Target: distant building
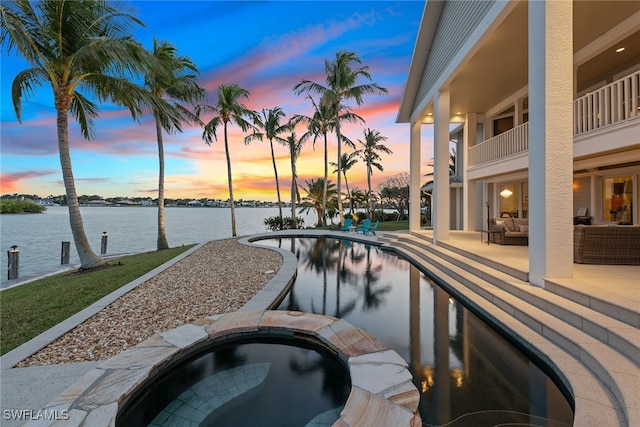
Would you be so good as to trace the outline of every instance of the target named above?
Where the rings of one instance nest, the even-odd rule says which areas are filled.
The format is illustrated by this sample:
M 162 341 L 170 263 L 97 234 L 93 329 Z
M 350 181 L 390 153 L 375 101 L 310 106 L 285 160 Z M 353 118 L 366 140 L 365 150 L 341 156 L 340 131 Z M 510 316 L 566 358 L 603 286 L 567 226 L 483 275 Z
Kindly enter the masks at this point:
M 205 205 L 201 202 L 197 200 L 192 200 L 186 203 L 187 208 L 188 207 L 201 207 Z
M 57 206 L 57 204 L 51 198 L 48 198 L 44 199 L 40 199 L 33 201 L 37 204 L 43 206 Z
M 90 200 L 92 201 L 85 202 L 81 204 L 81 206 L 86 207 L 96 207 L 109 206 L 112 204 L 104 200 Z

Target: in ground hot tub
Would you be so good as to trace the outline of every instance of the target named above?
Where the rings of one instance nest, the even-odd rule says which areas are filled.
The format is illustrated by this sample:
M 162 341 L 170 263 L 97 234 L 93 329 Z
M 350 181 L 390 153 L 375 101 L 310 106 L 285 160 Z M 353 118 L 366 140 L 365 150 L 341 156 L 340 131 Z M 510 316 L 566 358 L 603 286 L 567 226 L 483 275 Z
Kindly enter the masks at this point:
M 350 392 L 351 384 L 347 365 L 322 347 L 291 339 L 262 338 L 247 339 L 216 346 L 202 354 L 172 368 L 147 385 L 130 402 L 117 419 L 117 424 L 124 426 L 212 426 L 273 425 L 312 426 L 330 425 L 339 418 Z
M 307 425 L 364 426 L 420 426 L 422 422 L 418 413 L 419 395 L 405 361 L 374 337 L 343 320 L 316 314 L 288 311 L 241 311 L 202 320 L 151 338 L 99 364 L 49 404 L 45 409 L 68 410 L 70 424 L 95 426 L 158 425 L 170 417 L 193 421 L 193 425 L 210 422 L 219 425 L 238 425 L 239 420 L 249 420 L 255 410 L 262 399 L 271 399 L 281 417 L 281 425 L 288 425 L 286 413 L 306 412 Z M 293 388 L 293 394 L 301 393 L 295 382 L 302 378 L 320 399 L 312 404 L 299 408 L 283 394 L 292 390 L 278 390 L 278 385 L 271 384 L 271 375 L 277 384 L 279 378 Z M 305 375 L 315 377 L 307 383 Z M 262 420 L 259 425 L 274 425 Z

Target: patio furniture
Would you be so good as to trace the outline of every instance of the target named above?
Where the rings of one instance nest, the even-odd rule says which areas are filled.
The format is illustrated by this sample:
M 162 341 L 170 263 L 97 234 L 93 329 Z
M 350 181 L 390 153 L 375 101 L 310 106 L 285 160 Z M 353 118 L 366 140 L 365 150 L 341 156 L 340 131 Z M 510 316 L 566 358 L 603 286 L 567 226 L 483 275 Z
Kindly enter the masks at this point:
M 583 264 L 628 265 L 640 265 L 640 226 L 620 225 L 587 226 L 583 225 L 578 225 L 574 227 L 574 262 Z
M 493 242 L 502 245 L 528 245 L 528 219 L 516 218 L 491 218 L 488 234 L 488 239 L 493 236 Z
M 362 231 L 365 236 L 368 233 L 371 227 L 371 221 L 370 219 L 366 219 L 363 223 L 362 225 L 358 226 L 357 230 L 358 232 Z
M 352 218 L 345 218 L 344 223 L 341 228 L 341 230 L 342 232 L 347 231 L 352 231 L 353 223 L 353 222 Z
M 376 231 L 379 225 L 379 220 L 377 220 L 375 224 L 369 229 L 369 232 L 373 234 L 374 235 L 376 235 Z M 365 234 L 367 234 L 366 232 Z

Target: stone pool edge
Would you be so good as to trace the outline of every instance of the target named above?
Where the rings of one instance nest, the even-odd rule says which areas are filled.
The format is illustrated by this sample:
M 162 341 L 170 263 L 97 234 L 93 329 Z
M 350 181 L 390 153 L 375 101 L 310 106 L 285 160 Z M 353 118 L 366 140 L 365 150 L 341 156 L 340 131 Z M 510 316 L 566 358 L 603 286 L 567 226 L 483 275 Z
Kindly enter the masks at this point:
M 264 310 L 260 311 L 243 310 L 227 314 L 208 317 L 150 338 L 110 359 L 100 362 L 72 386 L 68 388 L 43 409 L 52 413 L 67 414 L 64 424 L 100 426 L 113 426 L 119 413 L 136 391 L 152 378 L 195 354 L 222 343 L 250 338 L 273 337 L 291 338 L 320 345 L 332 352 L 348 366 L 353 387 L 340 417 L 333 425 L 337 427 L 370 426 L 422 426 L 418 409 L 420 395 L 413 383 L 407 364 L 397 353 L 389 349 L 373 336 L 341 319 L 308 313 Z M 55 426 L 59 420 L 33 420 L 26 426 Z

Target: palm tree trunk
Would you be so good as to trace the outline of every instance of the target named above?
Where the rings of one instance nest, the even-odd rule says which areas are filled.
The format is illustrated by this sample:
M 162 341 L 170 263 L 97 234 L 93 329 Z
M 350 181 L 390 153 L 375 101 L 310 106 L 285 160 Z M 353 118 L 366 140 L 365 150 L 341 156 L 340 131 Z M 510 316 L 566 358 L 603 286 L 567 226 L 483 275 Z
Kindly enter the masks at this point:
M 292 178 L 291 185 L 291 196 L 292 206 L 291 210 L 292 222 L 292 228 L 295 229 L 297 228 L 296 214 L 295 209 L 296 211 L 296 201 L 297 191 L 296 174 L 295 161 L 292 154 L 291 161 Z
M 159 120 L 155 116 L 158 148 L 159 166 L 158 191 L 158 227 L 157 246 L 157 250 L 169 249 L 168 241 L 166 237 L 165 224 L 164 195 L 164 178 L 165 174 L 164 155 L 162 129 Z
M 327 135 L 328 134 L 324 133 L 324 180 L 322 202 L 322 225 L 326 227 L 327 223 L 326 219 L 327 213 L 327 203 L 328 181 L 328 152 Z
M 282 221 L 283 216 L 282 209 L 281 194 L 280 196 L 279 182 L 277 168 L 275 158 L 273 145 L 272 140 L 270 140 L 270 144 L 272 160 L 274 171 L 276 185 L 277 195 L 278 204 L 280 220 Z
M 341 193 L 341 135 L 339 117 L 339 101 L 336 104 L 336 120 L 335 127 L 336 125 L 337 145 L 337 183 L 338 205 L 338 211 L 341 225 L 344 223 L 344 217 L 342 200 Z
M 232 237 L 237 237 L 236 227 L 235 208 L 233 195 L 232 176 L 230 155 L 228 145 L 228 141 L 227 122 L 224 122 L 224 138 L 226 159 L 227 163 L 228 179 L 229 197 L 230 201 L 231 215 Z
M 369 217 L 371 218 L 373 211 L 373 201 L 371 191 L 371 169 L 368 164 L 367 167 L 367 180 L 368 184 L 369 200 Z
M 56 96 L 57 127 L 59 156 L 68 205 L 70 225 L 75 244 L 81 263 L 80 269 L 89 269 L 98 267 L 104 265 L 105 261 L 93 252 L 86 236 L 80 211 L 78 198 L 76 192 L 69 147 L 68 132 L 68 110 L 70 103 L 70 99 L 66 107 L 59 105 L 65 101 Z
M 346 170 L 343 170 L 343 173 L 345 181 L 345 185 L 347 193 L 348 198 L 350 203 L 350 213 L 352 216 L 353 212 L 353 200 L 352 195 L 349 188 L 346 174 Z

